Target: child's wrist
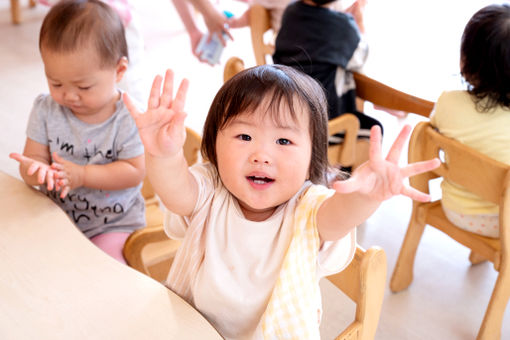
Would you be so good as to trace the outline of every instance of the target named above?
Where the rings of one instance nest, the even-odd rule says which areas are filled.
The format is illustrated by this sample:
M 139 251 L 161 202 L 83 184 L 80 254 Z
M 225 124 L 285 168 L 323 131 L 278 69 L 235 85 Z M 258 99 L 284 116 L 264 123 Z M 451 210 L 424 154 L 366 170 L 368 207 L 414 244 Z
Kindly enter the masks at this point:
M 82 166 L 79 166 L 78 176 L 78 180 L 75 187 L 87 187 L 87 180 L 86 182 L 87 176 L 87 169 L 89 166 L 90 165 L 86 165 Z

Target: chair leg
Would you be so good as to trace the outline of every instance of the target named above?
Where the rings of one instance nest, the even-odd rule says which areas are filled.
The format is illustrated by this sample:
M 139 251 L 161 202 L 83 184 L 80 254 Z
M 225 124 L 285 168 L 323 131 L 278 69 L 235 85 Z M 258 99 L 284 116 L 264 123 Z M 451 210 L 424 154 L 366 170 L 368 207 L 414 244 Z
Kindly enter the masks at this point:
M 487 259 L 477 253 L 472 250 L 471 251 L 469 257 L 469 261 L 474 265 L 487 261 Z
M 510 296 L 510 266 L 507 260 L 501 263 L 498 277 L 481 326 L 476 340 L 496 340 L 501 338 L 501 331 L 503 318 Z
M 411 283 L 413 279 L 413 270 L 415 257 L 418 246 L 425 227 L 425 224 L 418 221 L 418 210 L 413 206 L 413 211 L 409 225 L 394 269 L 390 283 L 390 289 L 394 292 L 398 292 L 408 287 Z
M 20 9 L 19 0 L 12 0 L 10 1 L 11 7 L 11 19 L 13 24 L 20 24 L 21 20 L 20 15 L 21 17 Z

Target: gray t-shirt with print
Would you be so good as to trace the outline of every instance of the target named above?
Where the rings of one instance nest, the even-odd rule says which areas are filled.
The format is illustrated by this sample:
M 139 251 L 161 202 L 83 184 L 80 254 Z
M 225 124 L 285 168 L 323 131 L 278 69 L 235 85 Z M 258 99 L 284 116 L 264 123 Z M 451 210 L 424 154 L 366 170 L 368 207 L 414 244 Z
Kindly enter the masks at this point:
M 41 95 L 36 98 L 29 120 L 27 128 L 27 137 L 36 142 L 48 146 L 51 154 L 55 152 L 64 159 L 81 165 L 92 164 L 106 164 L 119 160 L 128 159 L 142 155 L 144 151 L 136 126 L 122 100 L 117 101 L 116 112 L 107 120 L 98 124 L 89 124 L 80 120 L 68 109 L 58 104 L 48 95 Z M 81 187 L 70 191 L 67 197 L 61 200 L 59 192 L 48 191 L 44 185 L 39 189 L 44 192 L 62 208 L 85 235 L 89 238 L 100 234 L 113 231 L 120 232 L 131 232 L 145 225 L 145 207 L 139 184 L 138 186 L 120 190 L 103 190 Z

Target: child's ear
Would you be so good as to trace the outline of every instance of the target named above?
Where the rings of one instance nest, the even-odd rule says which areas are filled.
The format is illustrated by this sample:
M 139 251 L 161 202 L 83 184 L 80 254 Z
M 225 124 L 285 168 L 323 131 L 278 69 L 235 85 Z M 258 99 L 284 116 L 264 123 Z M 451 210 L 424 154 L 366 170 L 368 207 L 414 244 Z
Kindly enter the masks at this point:
M 128 59 L 124 56 L 122 57 L 121 57 L 116 66 L 116 81 L 117 83 L 121 81 L 124 75 L 127 70 L 128 64 Z

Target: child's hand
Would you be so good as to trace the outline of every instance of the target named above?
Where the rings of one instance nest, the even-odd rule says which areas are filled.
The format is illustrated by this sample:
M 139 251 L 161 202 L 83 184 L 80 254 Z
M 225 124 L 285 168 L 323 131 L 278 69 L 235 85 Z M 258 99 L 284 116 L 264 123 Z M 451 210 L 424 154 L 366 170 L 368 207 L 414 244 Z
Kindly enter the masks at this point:
M 182 148 L 184 144 L 186 136 L 184 121 L 186 115 L 183 111 L 188 84 L 185 78 L 181 83 L 174 99 L 173 96 L 173 71 L 167 70 L 164 81 L 163 92 L 161 93 L 161 86 L 162 78 L 158 75 L 154 80 L 149 99 L 147 112 L 141 114 L 134 105 L 126 93 L 123 97 L 124 101 L 127 107 L 135 121 L 146 152 L 155 157 L 170 157 L 176 155 Z
M 84 185 L 85 171 L 85 167 L 66 160 L 61 157 L 55 152 L 52 154 L 54 162 L 51 165 L 52 170 L 55 172 L 56 184 L 56 190 L 61 190 L 60 198 L 66 197 L 70 190 Z
M 55 171 L 47 164 L 33 159 L 17 153 L 12 153 L 8 156 L 17 161 L 27 168 L 27 175 L 30 176 L 37 175 L 37 182 L 41 185 L 45 183 L 47 184 L 47 190 L 52 191 L 55 187 L 56 182 Z
M 370 139 L 369 160 L 357 169 L 349 179 L 344 181 L 338 181 L 333 184 L 333 188 L 340 193 L 349 193 L 358 192 L 366 195 L 372 199 L 378 201 L 383 201 L 395 195 L 402 194 L 415 200 L 425 202 L 430 200 L 430 196 L 411 187 L 405 186 L 403 182 L 405 178 L 435 169 L 440 165 L 439 159 L 435 158 L 431 160 L 409 164 L 401 168 L 397 165 L 402 149 L 411 130 L 410 126 L 406 125 L 401 131 L 392 146 L 386 158 L 382 159 L 381 148 L 381 132 L 378 126 L 372 127 Z

